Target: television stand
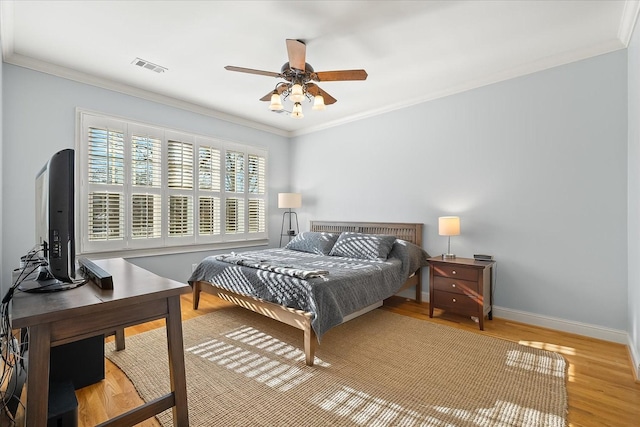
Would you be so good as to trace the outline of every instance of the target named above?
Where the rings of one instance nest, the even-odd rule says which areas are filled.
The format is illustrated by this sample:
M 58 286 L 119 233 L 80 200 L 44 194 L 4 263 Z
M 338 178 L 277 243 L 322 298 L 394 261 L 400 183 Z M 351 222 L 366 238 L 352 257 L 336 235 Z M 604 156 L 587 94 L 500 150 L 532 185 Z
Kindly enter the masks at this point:
M 28 370 L 27 375 L 25 425 L 31 427 L 46 427 L 50 370 L 49 360 L 51 348 L 101 334 L 108 334 L 126 327 L 158 319 L 165 319 L 170 385 L 168 393 L 101 424 L 105 426 L 133 425 L 168 409 L 172 409 L 174 427 L 189 426 L 181 317 L 180 295 L 191 292 L 190 286 L 153 274 L 120 258 L 95 261 L 99 267 L 111 273 L 116 284 L 113 290 L 106 290 L 93 286 L 83 286 L 72 292 L 38 293 L 40 294 L 17 292 L 12 299 L 12 328 L 29 328 Z

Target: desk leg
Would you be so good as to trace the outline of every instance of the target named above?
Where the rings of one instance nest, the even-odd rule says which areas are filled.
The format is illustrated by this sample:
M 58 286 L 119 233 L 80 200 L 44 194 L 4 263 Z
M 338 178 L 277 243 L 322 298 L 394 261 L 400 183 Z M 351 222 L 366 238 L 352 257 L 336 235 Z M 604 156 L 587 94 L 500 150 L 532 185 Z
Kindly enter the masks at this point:
M 50 328 L 48 323 L 29 327 L 27 382 L 26 426 L 33 427 L 45 427 L 47 424 L 47 411 L 48 407 L 50 344 Z
M 121 351 L 125 349 L 125 339 L 124 328 L 117 328 L 115 332 L 116 351 Z
M 173 408 L 173 421 L 175 427 L 186 427 L 189 425 L 186 387 L 183 337 L 182 332 L 180 296 L 174 296 L 167 299 L 168 305 L 168 315 L 166 321 L 167 340 L 169 359 L 170 378 L 171 388 L 175 398 L 175 405 Z

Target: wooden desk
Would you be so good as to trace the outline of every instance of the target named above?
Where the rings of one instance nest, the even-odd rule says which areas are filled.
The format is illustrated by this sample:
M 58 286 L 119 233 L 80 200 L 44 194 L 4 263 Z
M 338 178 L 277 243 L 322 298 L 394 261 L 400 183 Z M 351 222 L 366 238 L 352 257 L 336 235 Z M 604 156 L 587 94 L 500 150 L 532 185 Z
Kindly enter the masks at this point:
M 131 426 L 173 407 L 174 426 L 185 427 L 189 425 L 188 416 L 185 373 L 180 302 L 180 295 L 191 291 L 190 286 L 156 275 L 119 258 L 95 261 L 97 265 L 113 276 L 114 290 L 103 290 L 91 283 L 72 290 L 50 293 L 30 294 L 17 292 L 12 299 L 12 328 L 29 328 L 29 341 L 27 381 L 26 425 L 30 427 L 45 427 L 47 423 L 50 348 L 103 333 L 109 334 L 130 326 L 165 317 L 166 324 L 171 392 L 100 425 Z

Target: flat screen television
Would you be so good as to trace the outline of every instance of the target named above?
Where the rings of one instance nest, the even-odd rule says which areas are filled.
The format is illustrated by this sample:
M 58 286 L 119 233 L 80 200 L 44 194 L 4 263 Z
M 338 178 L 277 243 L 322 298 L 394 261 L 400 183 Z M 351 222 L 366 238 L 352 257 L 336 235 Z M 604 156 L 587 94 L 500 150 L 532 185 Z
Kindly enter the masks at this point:
M 33 280 L 26 280 L 19 289 L 24 291 L 41 292 L 69 289 L 77 286 L 75 262 L 75 224 L 74 209 L 75 179 L 74 175 L 75 167 L 75 154 L 73 149 L 64 149 L 54 154 L 35 177 L 35 206 L 36 222 L 35 227 L 36 243 L 42 251 L 41 264 Z

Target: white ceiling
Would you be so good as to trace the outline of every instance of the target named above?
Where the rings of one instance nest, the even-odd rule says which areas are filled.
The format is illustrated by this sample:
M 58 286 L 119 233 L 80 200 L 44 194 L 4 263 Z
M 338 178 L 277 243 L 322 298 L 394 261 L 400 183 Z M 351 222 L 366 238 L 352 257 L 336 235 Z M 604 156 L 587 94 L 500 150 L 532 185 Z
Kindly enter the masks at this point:
M 0 6 L 0 32 L 3 61 L 170 104 L 285 135 L 298 135 L 361 118 L 626 47 L 638 14 L 638 1 L 593 0 L 545 1 L 118 1 L 1 1 Z M 277 78 L 226 71 L 223 66 L 229 65 L 278 72 L 287 59 L 285 38 L 302 39 L 307 45 L 307 61 L 318 71 L 364 68 L 369 74 L 367 81 L 327 82 L 318 84 L 339 101 L 324 111 L 311 111 L 311 104 L 304 104 L 305 117 L 299 120 L 271 112 L 259 99 L 274 89 Z M 169 69 L 160 74 L 132 65 L 136 56 Z

